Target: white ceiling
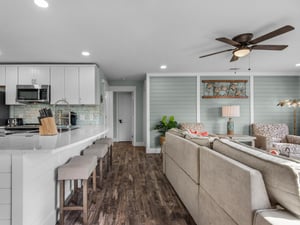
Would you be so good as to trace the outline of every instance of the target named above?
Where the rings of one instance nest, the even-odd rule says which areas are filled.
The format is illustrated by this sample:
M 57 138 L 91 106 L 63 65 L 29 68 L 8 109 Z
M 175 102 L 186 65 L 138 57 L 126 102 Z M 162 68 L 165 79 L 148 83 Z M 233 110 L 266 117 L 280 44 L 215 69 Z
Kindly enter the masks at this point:
M 230 68 L 236 67 L 243 71 L 247 71 L 249 64 L 254 72 L 296 72 L 300 74 L 300 67 L 295 67 L 295 63 L 300 63 L 300 0 L 283 1 L 265 0 L 254 0 L 250 1 L 232 0 L 139 0 L 49 0 L 49 8 L 45 9 L 39 8 L 30 0 L 1 0 L 0 7 L 0 63 L 36 62 L 53 63 L 96 63 L 102 68 L 108 79 L 144 79 L 145 73 L 161 73 L 160 64 L 167 64 L 168 68 L 164 72 L 173 73 L 190 72 L 228 72 Z M 288 48 L 282 51 L 252 51 L 251 56 L 243 58 L 236 62 L 230 63 L 231 53 L 229 52 L 201 59 L 198 56 L 230 48 L 230 46 L 215 40 L 218 36 L 231 38 L 237 34 L 249 32 L 254 33 L 254 38 L 288 24 L 294 26 L 295 30 L 266 41 L 262 44 L 289 44 Z M 88 58 L 81 56 L 81 50 L 87 50 L 92 53 Z

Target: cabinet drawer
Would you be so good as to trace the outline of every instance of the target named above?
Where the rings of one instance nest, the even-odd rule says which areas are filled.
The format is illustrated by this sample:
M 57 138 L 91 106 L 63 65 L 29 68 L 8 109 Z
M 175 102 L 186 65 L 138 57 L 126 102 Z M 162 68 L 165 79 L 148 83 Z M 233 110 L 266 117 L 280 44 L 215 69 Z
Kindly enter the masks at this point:
M 0 188 L 11 188 L 11 173 L 0 173 Z
M 7 204 L 11 204 L 11 189 L 0 189 L 0 205 Z
M 0 173 L 11 173 L 11 155 L 6 154 L 6 155 L 4 154 L 2 155 L 0 155 Z
M 11 213 L 11 205 L 0 205 L 0 222 L 1 220 L 10 219 Z

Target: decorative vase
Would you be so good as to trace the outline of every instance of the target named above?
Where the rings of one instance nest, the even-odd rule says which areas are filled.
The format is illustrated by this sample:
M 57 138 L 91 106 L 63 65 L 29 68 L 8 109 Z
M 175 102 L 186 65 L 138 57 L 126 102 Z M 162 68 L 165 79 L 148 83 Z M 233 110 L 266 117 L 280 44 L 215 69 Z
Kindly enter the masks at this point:
M 166 136 L 165 138 L 165 136 L 160 136 L 160 145 L 162 146 L 165 141 Z

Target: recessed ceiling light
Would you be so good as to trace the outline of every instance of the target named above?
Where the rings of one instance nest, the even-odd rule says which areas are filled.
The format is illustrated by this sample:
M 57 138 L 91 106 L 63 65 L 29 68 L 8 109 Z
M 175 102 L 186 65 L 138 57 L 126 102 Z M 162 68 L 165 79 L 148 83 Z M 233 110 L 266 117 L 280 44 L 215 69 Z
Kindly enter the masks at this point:
M 295 67 L 300 67 L 300 63 L 299 63 L 295 65 L 297 66 Z
M 162 65 L 161 64 L 160 69 L 164 70 L 167 69 L 167 65 Z
M 42 8 L 47 8 L 48 6 L 48 2 L 44 0 L 34 0 L 34 3 L 38 6 Z
M 91 54 L 87 51 L 82 51 L 81 55 L 82 54 L 84 56 L 89 56 Z

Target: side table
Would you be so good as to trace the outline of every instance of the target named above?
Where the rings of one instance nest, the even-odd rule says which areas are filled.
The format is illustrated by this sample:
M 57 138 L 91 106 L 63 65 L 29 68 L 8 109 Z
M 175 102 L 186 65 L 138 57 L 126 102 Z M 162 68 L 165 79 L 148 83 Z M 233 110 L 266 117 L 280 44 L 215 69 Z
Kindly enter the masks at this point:
M 220 138 L 226 138 L 236 141 L 246 143 L 251 143 L 251 146 L 254 147 L 255 147 L 255 143 L 256 137 L 247 135 L 236 134 L 232 135 L 222 134 L 218 134 L 216 135 Z

